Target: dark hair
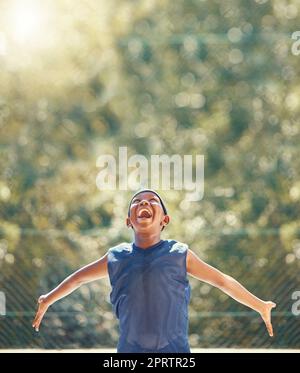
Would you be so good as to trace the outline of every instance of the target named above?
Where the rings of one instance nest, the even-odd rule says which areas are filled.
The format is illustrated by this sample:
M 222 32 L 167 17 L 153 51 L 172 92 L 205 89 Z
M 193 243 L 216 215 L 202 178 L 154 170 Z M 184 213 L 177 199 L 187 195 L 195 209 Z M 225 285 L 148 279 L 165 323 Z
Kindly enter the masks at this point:
M 143 189 L 138 191 L 132 196 L 132 197 L 129 204 L 128 213 L 128 218 L 130 215 L 130 207 L 133 199 L 139 194 L 145 192 L 150 192 L 156 195 L 159 199 L 165 215 L 167 215 L 167 210 L 164 203 L 162 199 L 157 192 L 151 189 Z

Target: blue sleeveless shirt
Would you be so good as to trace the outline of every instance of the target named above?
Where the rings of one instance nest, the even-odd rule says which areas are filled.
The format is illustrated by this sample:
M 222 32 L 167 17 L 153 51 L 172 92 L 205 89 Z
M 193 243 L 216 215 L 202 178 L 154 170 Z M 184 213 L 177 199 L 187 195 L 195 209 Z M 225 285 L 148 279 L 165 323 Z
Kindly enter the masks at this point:
M 156 244 L 146 249 L 139 248 L 135 244 L 123 243 L 113 248 L 108 251 L 108 272 L 112 288 L 110 299 L 115 313 L 119 321 L 120 336 L 117 351 L 129 353 L 140 352 L 146 353 L 157 352 L 167 353 L 172 352 L 190 353 L 188 338 L 188 306 L 190 298 L 190 286 L 187 278 L 186 265 L 187 245 L 173 240 L 162 240 Z

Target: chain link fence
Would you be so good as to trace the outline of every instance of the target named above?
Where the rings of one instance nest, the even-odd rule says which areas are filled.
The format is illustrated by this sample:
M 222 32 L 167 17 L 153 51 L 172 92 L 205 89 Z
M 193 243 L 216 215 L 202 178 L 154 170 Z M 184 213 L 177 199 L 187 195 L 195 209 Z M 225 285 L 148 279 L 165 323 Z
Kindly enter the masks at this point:
M 118 324 L 112 312 L 109 300 L 110 287 L 108 278 L 83 286 L 70 295 L 50 307 L 45 316 L 38 334 L 32 329 L 31 324 L 35 314 L 37 295 L 48 291 L 71 272 L 64 259 L 50 256 L 47 257 L 42 270 L 32 265 L 28 272 L 24 274 L 24 267 L 28 266 L 27 259 L 25 255 L 16 255 L 17 266 L 12 267 L 7 263 L 2 267 L 1 276 L 5 273 L 7 281 L 1 282 L 0 303 L 0 349 L 15 348 L 69 349 L 82 348 L 115 348 L 118 340 Z M 277 307 L 272 311 L 272 317 L 275 336 L 270 338 L 259 315 L 231 299 L 217 289 L 191 278 L 192 293 L 190 307 L 190 315 L 189 340 L 192 348 L 279 348 L 300 349 L 300 297 L 296 287 L 298 272 L 295 270 L 295 281 L 287 280 L 286 274 L 291 265 L 297 267 L 296 263 L 287 263 L 287 255 L 272 257 L 271 267 L 276 270 L 270 274 L 260 268 L 263 273 L 253 279 L 255 272 L 248 268 L 248 272 L 237 277 L 246 287 L 250 279 L 255 288 L 249 289 L 264 299 L 269 298 L 277 303 Z

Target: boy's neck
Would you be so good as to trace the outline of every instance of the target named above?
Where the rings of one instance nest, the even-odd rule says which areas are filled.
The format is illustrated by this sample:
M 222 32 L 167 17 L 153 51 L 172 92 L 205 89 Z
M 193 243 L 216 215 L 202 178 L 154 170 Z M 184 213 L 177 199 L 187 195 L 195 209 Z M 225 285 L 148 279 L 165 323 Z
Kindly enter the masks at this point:
M 146 249 L 154 245 L 159 242 L 160 242 L 161 238 L 160 237 L 160 232 L 151 235 L 149 235 L 149 233 L 142 234 L 144 233 L 135 234 L 135 237 L 134 241 L 135 245 L 139 247 L 140 248 Z

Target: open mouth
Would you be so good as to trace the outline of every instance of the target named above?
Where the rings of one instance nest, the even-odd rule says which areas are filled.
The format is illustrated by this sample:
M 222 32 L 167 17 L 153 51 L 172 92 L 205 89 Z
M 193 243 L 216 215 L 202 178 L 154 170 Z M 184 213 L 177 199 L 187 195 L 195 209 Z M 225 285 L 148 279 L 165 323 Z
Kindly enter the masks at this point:
M 137 217 L 140 218 L 150 218 L 152 217 L 152 213 L 147 209 L 141 209 L 139 212 Z

